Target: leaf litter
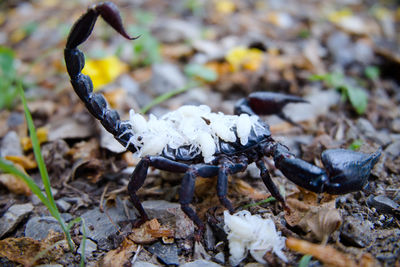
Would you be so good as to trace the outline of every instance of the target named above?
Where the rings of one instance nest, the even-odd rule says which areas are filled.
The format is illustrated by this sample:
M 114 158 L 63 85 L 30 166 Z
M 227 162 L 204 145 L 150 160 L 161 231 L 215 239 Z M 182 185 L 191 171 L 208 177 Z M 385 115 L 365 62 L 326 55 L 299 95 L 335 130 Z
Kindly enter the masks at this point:
M 260 180 L 246 173 L 230 178 L 228 195 L 236 207 L 244 207 L 257 215 L 271 214 L 277 230 L 291 242 L 284 251 L 290 266 L 297 265 L 301 257 L 298 253 L 310 254 L 324 264 L 355 266 L 370 266 L 379 263 L 390 267 L 399 263 L 399 217 L 392 211 L 384 213 L 366 201 L 382 196 L 399 205 L 399 128 L 395 121 L 400 121 L 398 67 L 400 62 L 398 40 L 399 8 L 395 1 L 377 1 L 372 7 L 365 1 L 355 1 L 351 4 L 336 1 L 316 3 L 312 1 L 289 1 L 284 4 L 273 1 L 179 1 L 172 3 L 157 0 L 134 3 L 124 0 L 117 0 L 116 4 L 123 7 L 124 20 L 134 34 L 144 34 L 138 42 L 126 42 L 116 36 L 100 22 L 89 41 L 85 44 L 87 53 L 86 71 L 91 72 L 97 89 L 104 91 L 108 101 L 127 119 L 129 108 L 135 107 L 135 112 L 147 105 L 158 95 L 151 87 L 154 70 L 151 65 L 167 62 L 175 66 L 180 74 L 199 83 L 152 107 L 150 112 L 161 115 L 184 104 L 209 104 L 213 111 L 231 112 L 235 101 L 253 91 L 272 91 L 298 95 L 306 98 L 312 94 L 316 103 L 326 103 L 319 93 L 334 92 L 343 97 L 341 102 L 332 101 L 326 109 L 307 109 L 307 116 L 301 122 L 302 128 L 292 126 L 273 117 L 266 118 L 277 140 L 290 143 L 290 149 L 309 162 L 320 164 L 320 151 L 330 147 L 351 147 L 356 150 L 371 151 L 380 146 L 384 149 L 384 160 L 376 166 L 367 188 L 359 192 L 331 198 L 302 191 L 289 182 L 270 165 L 271 175 L 285 194 L 290 211 L 284 210 L 276 201 L 258 201 L 270 196 Z M 25 2 L 0 3 L 0 86 L 1 90 L 0 131 L 1 140 L 10 131 L 16 131 L 23 148 L 23 155 L 9 155 L 8 159 L 20 164 L 33 177 L 37 176 L 26 127 L 21 121 L 21 108 L 14 99 L 16 79 L 22 80 L 28 97 L 52 181 L 56 198 L 74 205 L 69 211 L 74 218 L 97 205 L 105 191 L 128 197 L 125 190 L 129 176 L 137 162 L 129 152 L 119 152 L 111 144 L 101 145 L 101 133 L 71 90 L 62 59 L 62 51 L 68 31 L 74 21 L 86 8 L 85 4 L 73 1 L 61 6 L 59 0 L 41 0 L 37 3 Z M 205 251 L 196 254 L 193 242 L 170 236 L 179 236 L 176 224 L 148 225 L 133 229 L 130 221 L 120 222 L 118 234 L 110 236 L 109 246 L 100 246 L 86 263 L 123 266 L 135 260 L 160 263 L 148 250 L 153 242 L 177 245 L 181 264 L 193 261 L 194 254 L 216 264 L 227 265 L 229 243 L 223 230 L 223 216 L 215 192 L 216 183 L 208 179 L 198 179 L 194 206 L 212 230 L 203 239 Z M 151 169 L 144 186 L 138 193 L 142 200 L 156 199 L 177 202 L 180 177 Z M 34 214 L 48 215 L 19 180 L 1 172 L 0 210 L 9 208 L 11 203 L 34 203 Z M 24 221 L 1 241 L 21 245 L 30 251 L 27 255 L 40 254 L 47 246 L 38 241 L 23 240 Z M 68 256 L 68 252 L 56 250 L 44 254 L 43 262 L 60 262 L 67 265 L 77 264 L 78 260 Z M 20 258 L 10 253 L 0 260 L 29 265 L 34 257 Z M 274 252 L 259 256 L 269 263 L 285 264 Z M 350 230 L 363 220 L 370 228 L 368 234 Z M 137 82 L 138 86 L 126 86 L 123 75 Z M 356 247 L 360 240 L 372 240 L 364 247 Z M 248 255 L 241 265 L 254 263 L 254 259 Z M 72 233 L 78 244 L 81 233 L 77 230 Z M 166 221 L 177 213 L 165 211 Z M 122 213 L 133 209 L 128 202 Z M 354 260 L 357 255 L 367 255 L 360 259 Z

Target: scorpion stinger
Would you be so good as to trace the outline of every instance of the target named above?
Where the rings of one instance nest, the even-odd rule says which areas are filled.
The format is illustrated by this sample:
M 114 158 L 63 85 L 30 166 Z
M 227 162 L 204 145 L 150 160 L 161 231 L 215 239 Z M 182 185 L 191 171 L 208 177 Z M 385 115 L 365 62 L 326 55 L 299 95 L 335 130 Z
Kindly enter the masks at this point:
M 129 121 L 121 121 L 117 111 L 109 109 L 105 97 L 98 93 L 94 93 L 91 78 L 81 73 L 85 63 L 83 53 L 76 48 L 88 38 L 99 15 L 119 33 L 129 39 L 133 39 L 124 30 L 117 7 L 113 3 L 105 2 L 91 7 L 74 25 L 69 35 L 64 53 L 67 68 L 73 88 L 88 110 L 119 142 L 136 156 L 141 158 L 132 175 L 128 185 L 128 192 L 135 207 L 141 216 L 136 225 L 144 222 L 148 217 L 136 193 L 144 183 L 149 166 L 171 172 L 184 174 L 179 194 L 179 202 L 183 211 L 197 226 L 200 234 L 204 231 L 205 225 L 190 205 L 194 195 L 195 181 L 197 177 L 217 177 L 217 195 L 220 201 L 231 213 L 235 210 L 227 197 L 228 176 L 246 170 L 247 166 L 254 162 L 260 170 L 262 181 L 274 197 L 285 206 L 285 200 L 272 180 L 265 163 L 266 157 L 273 157 L 276 166 L 285 176 L 298 185 L 314 192 L 326 192 L 334 194 L 342 194 L 359 190 L 366 184 L 370 173 L 380 156 L 380 150 L 371 155 L 342 149 L 327 150 L 321 155 L 325 170 L 293 156 L 287 148 L 274 140 L 271 136 L 268 125 L 255 114 L 271 115 L 275 114 L 292 123 L 294 123 L 283 115 L 282 108 L 289 103 L 300 103 L 305 101 L 298 97 L 275 93 L 261 92 L 252 93 L 248 98 L 239 101 L 235 107 L 235 115 L 226 115 L 222 113 L 213 113 L 207 105 L 195 106 L 186 105 L 159 118 L 151 115 L 149 120 L 131 110 Z
M 64 54 L 67 70 L 71 79 L 71 83 L 76 93 L 85 104 L 90 113 L 102 123 L 106 130 L 113 134 L 116 139 L 124 146 L 130 148 L 130 150 L 135 150 L 134 146 L 129 143 L 131 136 L 129 129 L 130 125 L 121 121 L 118 113 L 114 110 L 108 108 L 107 102 L 102 94 L 93 93 L 93 85 L 90 77 L 81 73 L 85 63 L 85 59 L 83 53 L 76 48 L 87 39 L 90 35 L 97 19 L 99 15 L 106 21 L 119 33 L 126 38 L 131 40 L 136 38 L 131 38 L 125 31 L 117 8 L 114 3 L 106 2 L 91 6 L 84 15 L 80 17 L 73 26 L 68 37 Z

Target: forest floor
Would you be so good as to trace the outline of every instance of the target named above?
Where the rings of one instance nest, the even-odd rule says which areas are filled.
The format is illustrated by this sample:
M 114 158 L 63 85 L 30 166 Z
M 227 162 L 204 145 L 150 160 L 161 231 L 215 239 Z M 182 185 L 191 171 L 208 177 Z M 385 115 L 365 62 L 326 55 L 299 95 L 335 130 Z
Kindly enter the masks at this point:
M 321 151 L 332 148 L 344 148 L 369 153 L 382 149 L 379 161 L 371 172 L 367 185 L 361 191 L 335 196 L 308 192 L 289 181 L 273 164 L 272 158 L 266 162 L 273 180 L 286 199 L 289 210 L 272 199 L 260 178 L 257 168 L 251 165 L 246 171 L 229 177 L 228 197 L 237 211 L 247 210 L 261 220 L 271 219 L 286 242 L 281 255 L 278 249 L 264 253 L 254 250 L 247 253 L 250 243 L 245 243 L 237 259 L 231 255 L 232 241 L 224 229 L 224 207 L 218 203 L 216 179 L 198 178 L 192 206 L 207 225 L 204 235 L 196 242 L 196 228 L 180 209 L 178 196 L 182 175 L 151 169 L 138 195 L 152 220 L 139 228 L 132 228 L 138 215 L 129 198 L 126 185 L 139 159 L 114 140 L 89 113 L 72 89 L 63 58 L 63 52 L 68 34 L 73 24 L 93 2 L 49 0 L 23 1 L 0 1 L 0 156 L 27 172 L 39 187 L 44 190 L 31 145 L 23 108 L 17 88 L 22 84 L 41 144 L 41 149 L 50 178 L 52 191 L 63 220 L 69 222 L 78 217 L 85 219 L 86 232 L 77 224 L 69 230 L 76 248 L 71 252 L 65 242 L 61 227 L 38 198 L 14 175 L 0 173 L 0 266 L 9 266 L 47 264 L 80 265 L 83 231 L 86 235 L 85 258 L 87 266 L 153 266 L 168 265 L 201 266 L 249 266 L 378 266 L 400 266 L 400 28 L 400 8 L 395 1 L 341 0 L 334 1 L 216 0 L 144 1 L 116 0 L 128 33 L 139 38 L 130 42 L 120 36 L 100 18 L 91 36 L 80 48 L 86 56 L 85 74 L 91 76 L 96 91 L 102 92 L 112 108 L 117 110 L 123 119 L 129 119 L 129 109 L 159 117 L 184 105 L 208 105 L 212 111 L 232 114 L 235 102 L 258 90 L 295 95 L 306 99 L 308 103 L 288 104 L 283 112 L 297 124 L 289 124 L 275 115 L 262 117 L 270 126 L 272 137 L 289 148 L 297 157 L 321 167 Z M 154 102 L 159 96 L 164 96 L 163 101 Z

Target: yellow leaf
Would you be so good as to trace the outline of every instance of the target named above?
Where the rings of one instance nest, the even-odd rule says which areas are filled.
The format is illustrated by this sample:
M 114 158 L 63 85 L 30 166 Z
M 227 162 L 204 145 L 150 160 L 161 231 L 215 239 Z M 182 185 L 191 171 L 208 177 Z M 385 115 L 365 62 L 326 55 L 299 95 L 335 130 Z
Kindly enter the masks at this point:
M 24 156 L 18 156 L 6 155 L 4 158 L 16 164 L 18 164 L 22 166 L 23 168 L 27 170 L 34 169 L 38 166 L 37 165 L 36 161 L 33 160 L 28 157 Z
M 254 71 L 258 70 L 261 65 L 263 58 L 263 53 L 261 50 L 254 48 L 236 47 L 228 51 L 228 52 L 225 58 L 226 60 L 231 66 L 232 71 L 237 71 L 241 69 L 241 68 L 249 70 Z
M 344 18 L 351 17 L 352 15 L 352 11 L 350 9 L 346 8 L 345 8 L 338 11 L 331 12 L 328 16 L 328 19 L 332 22 L 337 23 L 344 19 Z
M 236 4 L 229 0 L 223 0 L 221 1 L 216 1 L 215 3 L 215 7 L 218 12 L 224 14 L 230 14 L 234 12 L 236 8 Z
M 109 56 L 104 58 L 91 60 L 92 59 L 88 59 L 84 68 L 81 72 L 90 76 L 93 82 L 94 89 L 95 91 L 107 84 L 113 82 L 116 78 L 127 70 L 126 64 L 122 62 L 115 56 Z
M 380 20 L 383 20 L 389 18 L 391 19 L 392 17 L 391 11 L 389 9 L 382 7 L 377 7 L 377 8 L 373 10 L 373 13 L 376 18 Z
M 23 40 L 26 36 L 26 31 L 20 28 L 17 29 L 10 34 L 10 41 L 14 44 L 19 42 Z
M 45 127 L 41 127 L 36 130 L 39 143 L 40 144 L 41 144 L 47 141 L 48 133 L 48 129 Z M 32 147 L 31 139 L 28 137 L 25 137 L 21 138 L 21 144 L 24 151 L 31 149 Z

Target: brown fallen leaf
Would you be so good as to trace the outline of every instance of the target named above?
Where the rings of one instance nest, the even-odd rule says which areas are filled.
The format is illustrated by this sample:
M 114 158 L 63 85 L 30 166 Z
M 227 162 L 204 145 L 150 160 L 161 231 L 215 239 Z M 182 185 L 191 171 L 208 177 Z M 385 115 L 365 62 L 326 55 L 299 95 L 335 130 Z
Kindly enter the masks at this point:
M 290 195 L 286 200 L 291 212 L 285 212 L 285 218 L 288 224 L 293 227 L 298 226 L 312 238 L 316 239 L 325 243 L 333 232 L 338 229 L 342 222 L 341 216 L 339 212 L 335 207 L 335 200 L 330 197 L 320 202 L 318 200 L 317 194 L 302 190 L 300 192 Z
M 120 88 L 114 90 L 105 92 L 103 94 L 110 106 L 111 107 L 114 109 L 116 109 L 120 108 L 123 102 L 126 97 L 126 92 L 124 89 Z
M 31 159 L 30 157 L 24 156 L 16 156 L 8 155 L 4 157 L 5 159 L 10 161 L 21 166 L 26 170 L 34 169 L 37 168 L 37 164 L 35 160 Z
M 257 200 L 262 200 L 267 198 L 271 195 L 268 193 L 265 192 L 267 191 L 261 191 L 256 189 L 246 182 L 242 180 L 237 179 L 234 183 L 234 188 L 239 194 L 247 196 L 252 199 Z
M 64 255 L 64 249 L 67 249 L 67 244 L 63 234 L 52 231 L 51 230 L 45 240 L 41 241 L 35 240 L 31 238 L 26 237 L 16 238 L 7 238 L 0 241 L 0 256 L 5 257 L 12 261 L 22 264 L 26 266 L 32 266 L 36 263 L 49 263 L 54 262 L 59 259 Z
M 104 162 L 96 158 L 93 158 L 93 159 L 77 161 L 72 168 L 72 175 L 73 179 L 82 175 L 83 176 L 90 182 L 93 183 L 97 183 L 100 179 L 104 173 L 105 169 Z
M 137 251 L 138 249 L 138 245 L 133 242 L 133 241 L 128 237 L 124 239 L 124 240 L 118 248 L 110 251 L 106 254 L 104 258 L 99 261 L 98 266 L 109 267 L 113 267 L 126 266 L 130 263 L 130 259 L 133 253 Z
M 298 224 L 304 231 L 309 232 L 312 237 L 323 243 L 323 244 L 327 242 L 330 235 L 339 228 L 342 222 L 342 218 L 339 212 L 336 208 L 332 207 L 331 203 L 327 203 L 317 207 L 312 207 L 304 216 Z
M 175 236 L 174 235 L 174 231 L 170 229 L 161 226 L 157 219 L 153 219 L 149 221 L 148 221 L 143 224 L 138 228 L 134 228 L 129 236 L 130 239 L 136 243 L 141 244 L 148 244 L 153 242 L 157 240 L 158 238 L 162 237 L 166 238 Z
M 380 264 L 368 253 L 363 254 L 359 262 L 352 260 L 353 256 L 345 254 L 336 250 L 336 249 L 330 246 L 324 245 L 319 245 L 311 243 L 307 241 L 302 240 L 291 237 L 286 239 L 286 245 L 289 249 L 293 250 L 302 254 L 307 254 L 311 255 L 323 263 L 330 266 L 336 266 L 340 267 L 344 266 L 349 267 L 367 267 L 380 266 Z
M 83 141 L 75 144 L 66 154 L 72 157 L 74 161 L 81 160 L 89 160 L 95 158 L 97 158 L 99 154 L 99 144 L 98 139 L 94 138 L 93 138 L 88 141 Z
M 5 186 L 6 186 L 9 191 L 18 195 L 21 195 L 30 196 L 32 193 L 30 189 L 24 181 L 18 177 L 12 174 L 8 173 L 7 174 L 3 173 L 1 174 L 0 175 L 0 183 L 1 183 Z M 13 165 L 18 169 L 25 173 L 26 173 L 23 167 L 18 164 Z

